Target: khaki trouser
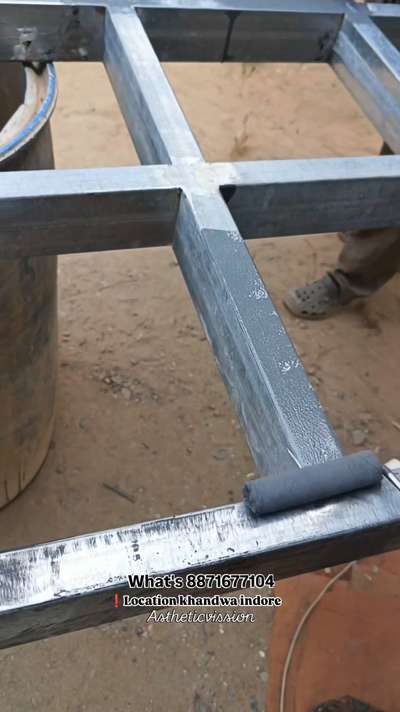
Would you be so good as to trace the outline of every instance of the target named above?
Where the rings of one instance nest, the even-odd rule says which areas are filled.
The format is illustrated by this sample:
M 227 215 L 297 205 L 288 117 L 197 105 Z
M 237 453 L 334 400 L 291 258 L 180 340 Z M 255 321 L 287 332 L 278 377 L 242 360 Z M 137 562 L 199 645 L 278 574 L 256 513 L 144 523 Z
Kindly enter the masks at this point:
M 345 244 L 340 254 L 335 268 L 332 273 L 335 278 L 342 288 L 345 296 L 368 296 L 381 287 L 400 270 L 400 227 L 394 228 L 366 229 L 345 234 Z M 381 150 L 381 155 L 389 155 L 393 152 L 385 143 Z

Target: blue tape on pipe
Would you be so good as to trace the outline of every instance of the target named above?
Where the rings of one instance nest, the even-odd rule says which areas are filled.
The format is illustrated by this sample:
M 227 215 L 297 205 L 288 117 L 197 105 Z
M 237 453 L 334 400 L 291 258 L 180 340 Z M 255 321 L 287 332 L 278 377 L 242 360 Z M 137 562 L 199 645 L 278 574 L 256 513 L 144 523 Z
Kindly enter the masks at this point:
M 4 159 L 9 154 L 14 152 L 32 138 L 42 127 L 50 117 L 54 107 L 57 95 L 57 81 L 55 69 L 53 64 L 46 65 L 48 76 L 47 91 L 46 96 L 32 120 L 9 142 L 0 147 L 0 159 Z

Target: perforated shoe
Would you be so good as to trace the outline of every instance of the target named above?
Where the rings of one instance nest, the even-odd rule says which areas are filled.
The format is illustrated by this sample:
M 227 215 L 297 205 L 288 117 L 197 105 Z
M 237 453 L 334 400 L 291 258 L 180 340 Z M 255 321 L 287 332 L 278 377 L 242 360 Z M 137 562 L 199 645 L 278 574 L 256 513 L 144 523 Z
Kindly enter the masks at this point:
M 295 289 L 290 289 L 284 299 L 284 304 L 296 317 L 306 319 L 323 319 L 332 315 L 355 298 L 353 294 L 344 290 L 329 272 L 320 279 L 303 287 Z

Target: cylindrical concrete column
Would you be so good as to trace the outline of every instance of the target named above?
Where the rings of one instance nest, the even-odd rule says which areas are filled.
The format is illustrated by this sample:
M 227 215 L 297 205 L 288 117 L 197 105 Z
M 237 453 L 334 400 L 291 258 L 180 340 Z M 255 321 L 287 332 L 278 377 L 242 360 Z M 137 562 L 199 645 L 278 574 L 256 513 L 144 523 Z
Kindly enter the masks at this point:
M 22 491 L 38 472 L 47 454 L 53 429 L 57 360 L 57 257 L 36 257 L 17 260 L 0 261 L 0 507 L 6 505 Z M 0 78 L 0 171 L 46 169 L 54 167 L 49 121 L 56 99 L 56 79 L 53 65 L 31 68 L 15 63 L 2 63 Z

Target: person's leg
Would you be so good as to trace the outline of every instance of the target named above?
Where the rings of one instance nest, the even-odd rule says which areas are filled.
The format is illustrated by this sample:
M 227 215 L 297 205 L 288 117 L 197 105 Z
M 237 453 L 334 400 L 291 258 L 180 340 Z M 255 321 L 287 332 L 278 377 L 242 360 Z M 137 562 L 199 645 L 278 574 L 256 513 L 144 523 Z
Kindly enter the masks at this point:
M 313 319 L 327 317 L 356 298 L 369 296 L 375 292 L 400 270 L 400 228 L 382 228 L 349 232 L 344 235 L 344 245 L 335 268 L 326 274 L 323 278 L 301 288 L 289 290 L 284 301 L 289 310 L 298 317 Z M 387 144 L 383 144 L 380 155 L 389 155 L 393 153 Z
M 284 301 L 285 304 L 294 315 L 303 318 L 315 319 L 328 317 L 342 307 L 357 298 L 370 296 L 394 276 L 400 269 L 400 228 L 385 228 L 381 229 L 359 231 L 348 235 L 336 266 L 333 270 L 320 279 L 301 288 L 289 290 Z
M 330 276 L 335 279 L 347 301 L 355 297 L 367 297 L 374 293 L 396 274 L 400 265 L 400 228 L 385 228 L 381 229 L 369 229 L 350 233 L 339 256 L 337 264 Z
M 398 271 L 400 251 L 400 228 L 388 228 L 384 229 L 368 229 L 346 233 L 344 237 L 344 246 L 341 252 L 335 269 L 332 273 L 341 287 L 351 295 L 358 296 L 369 296 L 383 285 Z M 394 155 L 388 145 L 384 142 L 379 155 Z

